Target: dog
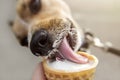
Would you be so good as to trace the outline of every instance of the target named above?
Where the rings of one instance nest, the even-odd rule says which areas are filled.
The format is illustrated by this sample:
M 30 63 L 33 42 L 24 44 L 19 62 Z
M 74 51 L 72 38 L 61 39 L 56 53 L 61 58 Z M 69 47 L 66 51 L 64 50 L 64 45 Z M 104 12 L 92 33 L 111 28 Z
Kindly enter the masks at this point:
M 17 38 L 20 44 L 23 46 L 30 48 L 30 49 L 34 55 L 39 56 L 47 56 L 50 52 L 51 51 L 56 48 L 57 49 L 60 45 L 60 44 L 64 37 L 66 37 L 72 49 L 76 52 L 82 46 L 84 39 L 84 33 L 82 29 L 73 18 L 69 7 L 63 0 L 17 0 L 17 7 L 16 12 L 17 10 L 17 15 L 14 21 L 13 28 L 12 26 L 13 31 Z

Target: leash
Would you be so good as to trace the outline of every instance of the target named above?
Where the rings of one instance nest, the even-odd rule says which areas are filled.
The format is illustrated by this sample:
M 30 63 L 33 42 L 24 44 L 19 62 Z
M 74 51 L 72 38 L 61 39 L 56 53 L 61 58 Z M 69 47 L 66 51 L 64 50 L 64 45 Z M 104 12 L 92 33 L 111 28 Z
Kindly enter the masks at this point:
M 112 43 L 110 42 L 103 43 L 100 38 L 99 39 L 96 35 L 95 37 L 95 34 L 89 31 L 85 31 L 84 35 L 85 33 L 85 40 L 80 50 L 83 51 L 87 51 L 90 47 L 91 45 L 100 49 L 106 52 L 109 52 L 115 55 L 120 56 L 120 50 L 114 47 Z

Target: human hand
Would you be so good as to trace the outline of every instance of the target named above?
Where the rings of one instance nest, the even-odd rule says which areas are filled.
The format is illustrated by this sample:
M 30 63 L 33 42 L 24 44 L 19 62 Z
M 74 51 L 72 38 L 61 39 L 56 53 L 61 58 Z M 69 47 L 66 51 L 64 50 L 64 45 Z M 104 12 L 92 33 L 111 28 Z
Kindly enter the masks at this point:
M 44 72 L 43 68 L 42 63 L 39 63 L 35 70 L 35 71 L 33 75 L 32 80 L 46 80 L 44 73 Z

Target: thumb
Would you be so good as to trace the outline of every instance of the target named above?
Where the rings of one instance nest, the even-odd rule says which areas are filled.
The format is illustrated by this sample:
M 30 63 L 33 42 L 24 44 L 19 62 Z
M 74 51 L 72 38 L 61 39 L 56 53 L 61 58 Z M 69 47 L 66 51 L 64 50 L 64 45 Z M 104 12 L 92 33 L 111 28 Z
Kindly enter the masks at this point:
M 39 63 L 35 70 L 35 72 L 34 72 L 32 80 L 46 80 L 44 73 L 44 71 L 42 63 L 43 62 Z

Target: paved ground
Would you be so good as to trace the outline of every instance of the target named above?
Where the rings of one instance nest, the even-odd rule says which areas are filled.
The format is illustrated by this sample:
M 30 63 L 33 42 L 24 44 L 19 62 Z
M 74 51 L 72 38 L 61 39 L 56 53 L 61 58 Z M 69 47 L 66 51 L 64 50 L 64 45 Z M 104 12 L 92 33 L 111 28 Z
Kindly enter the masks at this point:
M 8 20 L 13 19 L 13 18 L 15 14 L 15 1 L 17 0 L 0 0 L 0 80 L 31 80 L 31 77 L 36 64 L 39 62 L 39 58 L 37 58 L 31 54 L 30 50 L 26 48 L 21 47 L 16 40 L 11 30 L 7 24 Z M 104 41 L 110 41 L 118 48 L 120 48 L 120 5 L 120 1 L 118 0 L 75 0 L 66 0 L 66 2 L 70 5 L 74 17 L 81 26 L 81 27 L 88 28 L 89 28 Z M 96 55 L 99 59 L 100 62 L 99 65 L 97 69 L 95 80 L 120 80 L 120 57 L 107 53 L 104 52 L 96 48 L 92 48 L 92 53 Z

